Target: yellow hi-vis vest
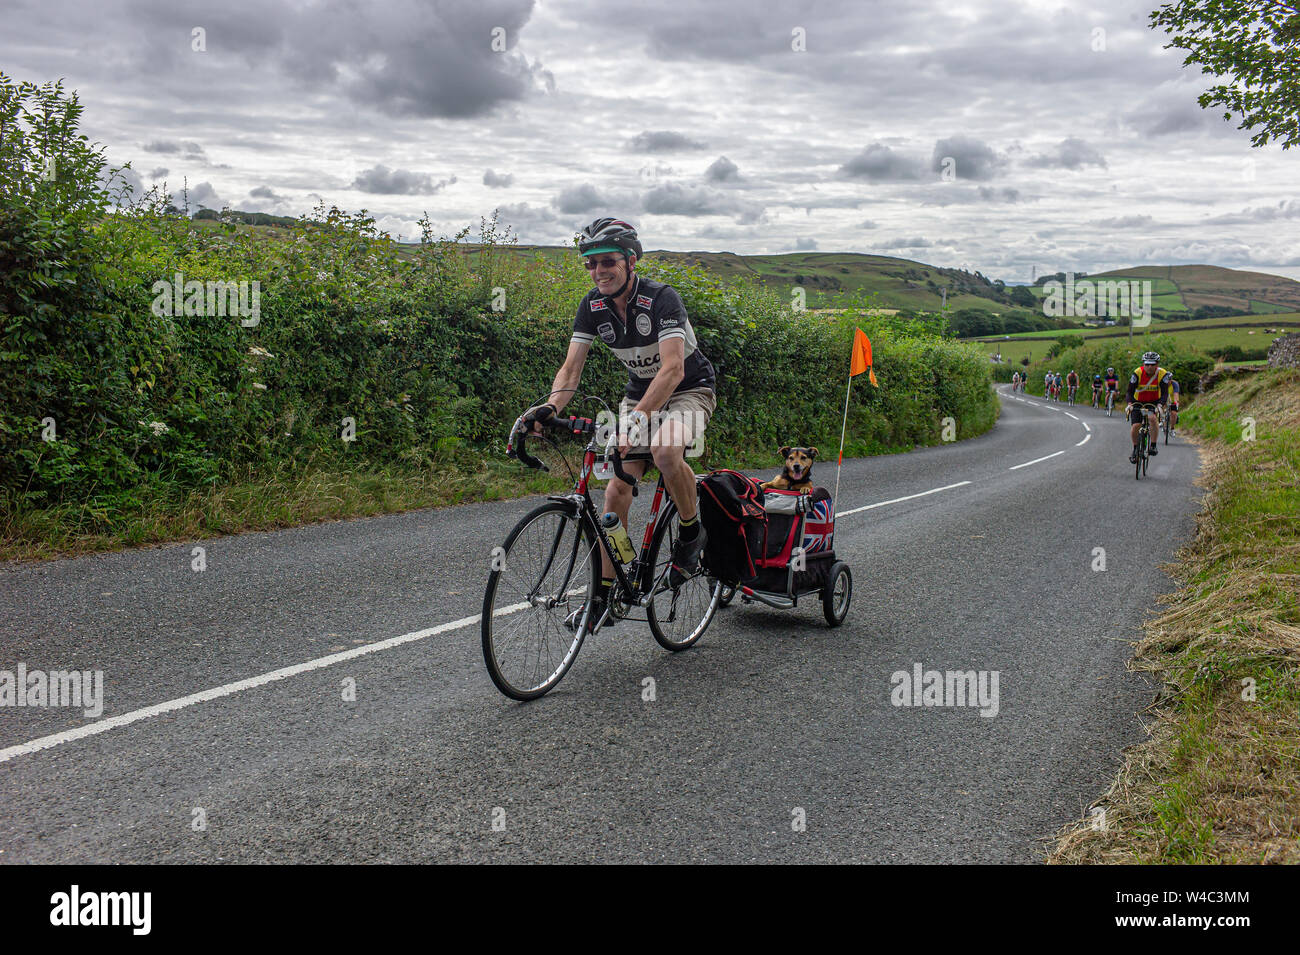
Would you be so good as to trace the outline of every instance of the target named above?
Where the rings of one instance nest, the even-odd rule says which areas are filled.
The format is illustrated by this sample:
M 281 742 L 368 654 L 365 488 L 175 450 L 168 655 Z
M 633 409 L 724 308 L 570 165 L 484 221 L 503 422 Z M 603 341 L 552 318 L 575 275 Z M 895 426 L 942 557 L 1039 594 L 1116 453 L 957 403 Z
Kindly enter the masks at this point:
M 1157 402 L 1160 397 L 1160 383 L 1169 372 L 1162 367 L 1158 367 L 1149 379 L 1144 376 L 1143 372 L 1144 366 L 1139 365 L 1134 373 L 1138 379 L 1134 397 L 1136 401 L 1150 403 Z

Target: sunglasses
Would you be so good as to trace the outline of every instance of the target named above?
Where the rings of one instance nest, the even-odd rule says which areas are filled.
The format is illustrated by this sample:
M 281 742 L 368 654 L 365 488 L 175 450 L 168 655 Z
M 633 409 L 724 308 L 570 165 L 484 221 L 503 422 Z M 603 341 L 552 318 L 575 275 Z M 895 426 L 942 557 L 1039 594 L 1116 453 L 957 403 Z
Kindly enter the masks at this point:
M 599 265 L 600 268 L 610 269 L 614 268 L 621 260 L 613 258 L 604 258 L 598 262 L 593 259 L 588 259 L 584 260 L 584 266 L 589 271 L 594 270 Z

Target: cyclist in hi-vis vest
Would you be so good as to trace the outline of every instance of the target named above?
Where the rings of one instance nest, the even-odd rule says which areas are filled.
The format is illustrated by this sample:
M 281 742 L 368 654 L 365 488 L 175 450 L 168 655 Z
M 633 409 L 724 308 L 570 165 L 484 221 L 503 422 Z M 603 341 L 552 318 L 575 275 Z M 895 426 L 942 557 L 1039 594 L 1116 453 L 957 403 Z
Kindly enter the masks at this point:
M 1159 365 L 1159 355 L 1152 350 L 1143 354 L 1142 363 L 1132 373 L 1128 386 L 1126 399 L 1131 425 L 1131 438 L 1133 449 L 1129 463 L 1136 463 L 1140 427 L 1143 419 L 1143 409 L 1137 406 L 1142 403 L 1163 406 L 1167 405 L 1171 374 Z M 1155 438 L 1158 428 L 1158 420 L 1155 412 L 1147 411 L 1151 437 L 1148 453 L 1151 457 L 1158 454 Z

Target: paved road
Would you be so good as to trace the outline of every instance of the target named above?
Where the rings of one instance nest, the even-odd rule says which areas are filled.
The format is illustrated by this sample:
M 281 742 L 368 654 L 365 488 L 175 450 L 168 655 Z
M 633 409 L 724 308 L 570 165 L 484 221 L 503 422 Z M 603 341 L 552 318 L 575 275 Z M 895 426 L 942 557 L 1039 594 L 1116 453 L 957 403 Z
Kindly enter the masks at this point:
M 815 603 L 790 612 L 736 605 L 722 612 L 694 650 L 664 653 L 641 624 L 623 623 L 588 642 L 561 686 L 541 701 L 519 706 L 496 693 L 482 667 L 476 622 L 490 550 L 535 500 L 462 506 L 38 564 L 0 565 L 0 669 L 103 671 L 105 711 L 96 719 L 66 708 L 0 708 L 0 862 L 582 861 L 1037 862 L 1056 827 L 1080 813 L 1114 773 L 1122 747 L 1142 738 L 1139 715 L 1154 689 L 1123 666 L 1147 607 L 1173 584 L 1158 569 L 1192 533 L 1198 452 L 1176 438 L 1141 483 L 1132 478 L 1123 420 L 1008 394 L 997 427 L 980 438 L 899 455 L 845 462 L 840 497 L 840 517 L 835 548 L 855 573 L 855 600 L 844 628 L 827 629 Z M 969 707 L 893 706 L 891 674 L 929 669 L 998 672 L 997 716 Z M 193 547 L 206 548 L 206 571 L 193 571 Z M 655 678 L 656 700 L 642 700 L 644 678 Z M 832 468 L 819 465 L 818 481 L 833 485 Z M 355 681 L 355 702 L 344 701 L 344 681 Z

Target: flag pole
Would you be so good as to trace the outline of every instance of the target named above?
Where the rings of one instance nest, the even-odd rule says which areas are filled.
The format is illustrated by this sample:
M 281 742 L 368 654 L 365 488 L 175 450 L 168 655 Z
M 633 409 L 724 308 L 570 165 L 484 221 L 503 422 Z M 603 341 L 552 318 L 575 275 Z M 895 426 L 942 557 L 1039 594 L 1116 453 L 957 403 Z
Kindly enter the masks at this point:
M 832 508 L 832 521 L 838 509 L 840 478 L 842 467 L 843 451 L 846 429 L 848 404 L 851 391 L 852 373 L 851 368 L 846 389 L 846 396 L 842 426 L 841 440 L 838 457 L 836 485 Z

